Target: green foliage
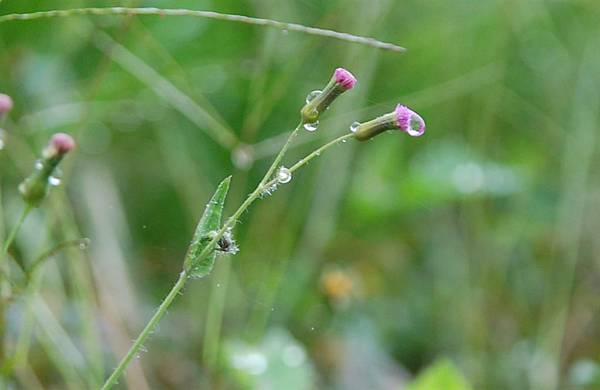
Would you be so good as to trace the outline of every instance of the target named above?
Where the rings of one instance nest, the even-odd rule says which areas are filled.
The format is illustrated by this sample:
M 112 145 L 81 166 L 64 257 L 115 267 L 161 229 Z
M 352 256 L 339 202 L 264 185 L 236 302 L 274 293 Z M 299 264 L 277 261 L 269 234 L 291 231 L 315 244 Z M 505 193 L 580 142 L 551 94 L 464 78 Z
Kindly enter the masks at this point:
M 351 122 L 369 120 L 403 103 L 418 111 L 427 121 L 427 133 L 418 140 L 392 132 L 360 145 L 350 141 L 319 157 L 271 196 L 255 203 L 236 226 L 236 239 L 242 249 L 235 261 L 218 260 L 210 277 L 187 285 L 142 353 L 143 375 L 130 371 L 131 388 L 216 389 L 231 373 L 218 367 L 209 370 L 202 353 L 207 317 L 219 326 L 212 344 L 218 349 L 234 340 L 258 346 L 273 328 L 284 328 L 306 351 L 322 389 L 341 388 L 339 371 L 357 372 L 339 363 L 347 345 L 362 337 L 342 334 L 333 324 L 354 323 L 364 315 L 371 320 L 376 353 L 387 358 L 400 382 L 440 355 L 466 364 L 463 374 L 474 389 L 576 388 L 574 383 L 597 389 L 596 372 L 576 362 L 595 361 L 600 354 L 599 278 L 600 106 L 596 95 L 600 89 L 600 8 L 596 1 L 348 0 L 141 0 L 131 5 L 202 9 L 276 19 L 365 35 L 408 48 L 402 55 L 295 32 L 192 17 L 81 16 L 0 23 L 0 92 L 12 95 L 16 106 L 3 124 L 5 145 L 0 154 L 3 236 L 14 226 L 23 203 L 16 189 L 52 132 L 71 132 L 80 147 L 64 161 L 62 182 L 29 217 L 9 252 L 28 263 L 55 243 L 80 237 L 91 238 L 90 251 L 68 250 L 44 269 L 40 294 L 54 315 L 54 328 L 35 322 L 26 378 L 15 379 L 15 387 L 68 388 L 59 367 L 72 367 L 84 379 L 93 364 L 101 378 L 114 366 L 115 350 L 161 300 L 178 272 L 193 230 L 217 182 L 231 173 L 236 180 L 227 197 L 228 206 L 237 206 L 254 187 L 298 117 L 308 92 L 320 88 L 334 67 L 348 67 L 359 79 L 356 91 L 333 104 L 314 133 L 301 132 L 283 163 L 287 167 L 322 143 L 348 131 Z M 0 1 L 0 14 L 125 2 L 95 0 L 15 1 Z M 59 329 L 85 358 L 44 347 L 63 344 L 63 339 L 43 340 L 45 329 Z M 20 301 L 11 306 L 9 343 L 22 327 Z M 106 333 L 95 328 L 120 313 Z
M 448 359 L 440 359 L 431 366 L 426 369 L 408 386 L 407 390 L 472 390 L 472 388 L 454 364 Z
M 217 254 L 214 249 L 204 258 L 198 257 L 205 249 L 212 239 L 211 233 L 215 233 L 220 228 L 224 205 L 231 181 L 231 175 L 220 183 L 211 199 L 207 204 L 204 212 L 196 228 L 195 232 L 184 261 L 184 267 L 191 277 L 198 278 L 204 277 L 212 271 Z

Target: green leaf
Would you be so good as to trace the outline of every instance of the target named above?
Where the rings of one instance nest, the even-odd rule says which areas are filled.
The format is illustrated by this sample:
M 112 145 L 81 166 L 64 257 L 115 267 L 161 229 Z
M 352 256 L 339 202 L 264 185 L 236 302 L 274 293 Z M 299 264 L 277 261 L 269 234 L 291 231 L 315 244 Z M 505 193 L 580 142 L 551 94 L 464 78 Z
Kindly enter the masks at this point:
M 231 175 L 220 183 L 213 196 L 206 206 L 205 210 L 198 224 L 193 238 L 185 258 L 184 267 L 191 277 L 200 278 L 209 274 L 213 268 L 216 256 L 216 253 L 213 249 L 208 255 L 203 258 L 199 257 L 211 240 L 210 233 L 216 231 L 220 228 L 223 210 L 225 201 L 230 185 Z
M 464 377 L 450 360 L 446 359 L 442 359 L 435 363 L 418 376 L 416 380 L 409 385 L 407 390 L 437 390 L 441 389 L 448 390 L 470 390 L 472 389 Z

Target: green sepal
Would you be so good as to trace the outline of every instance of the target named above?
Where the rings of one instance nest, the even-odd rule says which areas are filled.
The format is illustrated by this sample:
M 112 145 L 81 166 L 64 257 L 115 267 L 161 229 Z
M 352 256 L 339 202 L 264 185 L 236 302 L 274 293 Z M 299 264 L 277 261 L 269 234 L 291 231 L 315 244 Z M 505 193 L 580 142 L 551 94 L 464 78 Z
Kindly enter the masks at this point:
M 202 252 L 210 242 L 212 238 L 211 233 L 217 231 L 221 226 L 222 215 L 226 197 L 229 190 L 231 175 L 222 181 L 217 188 L 213 196 L 206 206 L 205 210 L 196 228 L 194 235 L 187 252 L 184 263 L 184 268 L 191 278 L 200 278 L 206 276 L 212 271 L 216 257 L 216 250 L 210 251 L 208 255 L 203 258 L 198 258 Z

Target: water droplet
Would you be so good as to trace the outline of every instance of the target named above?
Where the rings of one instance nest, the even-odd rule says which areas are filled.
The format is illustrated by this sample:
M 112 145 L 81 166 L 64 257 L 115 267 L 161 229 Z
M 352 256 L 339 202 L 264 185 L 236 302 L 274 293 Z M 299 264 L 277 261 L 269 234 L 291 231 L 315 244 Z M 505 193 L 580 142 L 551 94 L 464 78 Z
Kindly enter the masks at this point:
M 143 230 L 147 229 L 147 225 L 142 225 L 142 229 L 145 229 Z
M 342 143 L 346 143 L 347 141 L 345 138 L 343 141 L 342 139 Z
M 321 90 L 314 90 L 308 94 L 306 98 L 306 102 L 307 104 L 311 102 L 314 98 L 318 97 L 322 92 Z
M 355 133 L 360 125 L 360 124 L 361 123 L 356 121 L 354 122 L 350 125 L 350 131 L 354 133 Z
M 277 181 L 282 184 L 284 184 L 290 182 L 292 178 L 292 173 L 287 168 L 282 166 L 283 167 L 280 167 L 277 173 Z
M 35 166 L 34 166 L 36 170 L 39 170 L 43 169 L 44 166 L 40 159 L 35 162 Z
M 313 132 L 317 130 L 319 123 L 319 121 L 315 121 L 317 122 L 310 123 L 306 123 L 302 126 L 308 131 Z
M 222 285 L 219 283 L 217 283 L 216 286 L 218 288 Z
M 416 137 L 420 136 L 424 134 L 424 127 L 421 119 L 413 114 L 410 121 L 409 126 L 406 131 L 410 136 Z
M 52 186 L 59 186 L 61 184 L 61 180 L 58 178 L 54 176 L 50 176 L 48 179 L 48 183 Z
M 87 239 L 84 239 L 80 240 L 79 245 L 79 249 L 82 250 L 86 250 L 88 247 L 90 243 L 90 240 L 86 238 Z

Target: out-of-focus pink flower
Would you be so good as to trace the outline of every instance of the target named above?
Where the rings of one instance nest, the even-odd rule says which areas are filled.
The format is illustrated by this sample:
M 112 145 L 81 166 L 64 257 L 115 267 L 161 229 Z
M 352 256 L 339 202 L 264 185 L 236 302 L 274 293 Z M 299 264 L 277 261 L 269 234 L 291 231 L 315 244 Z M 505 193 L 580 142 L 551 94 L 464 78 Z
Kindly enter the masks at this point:
M 74 139 L 69 135 L 65 133 L 57 133 L 53 135 L 50 141 L 50 145 L 55 149 L 58 154 L 64 154 L 74 149 L 75 145 Z
M 5 94 L 0 93 L 0 116 L 12 110 L 13 106 L 13 101 L 11 97 Z

